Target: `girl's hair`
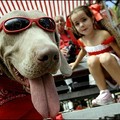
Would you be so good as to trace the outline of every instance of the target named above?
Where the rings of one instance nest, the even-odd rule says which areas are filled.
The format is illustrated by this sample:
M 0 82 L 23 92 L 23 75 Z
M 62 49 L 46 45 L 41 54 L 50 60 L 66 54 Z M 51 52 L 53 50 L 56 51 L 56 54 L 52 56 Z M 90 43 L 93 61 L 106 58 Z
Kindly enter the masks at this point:
M 75 13 L 79 12 L 80 11 L 84 11 L 88 17 L 93 18 L 94 15 L 93 14 L 89 7 L 90 6 L 79 6 L 73 10 L 70 14 L 69 17 L 70 15 L 70 20 L 72 25 L 73 33 L 80 37 L 84 36 L 78 32 L 74 25 L 72 19 L 71 21 L 71 16 Z M 93 22 L 94 26 L 94 28 L 98 29 L 102 29 L 107 30 L 105 26 L 102 24 L 100 23 L 102 22 L 97 22 L 95 18 L 94 20 L 94 24 Z
M 111 24 L 109 23 L 111 22 L 107 22 L 109 21 L 104 18 L 99 21 L 96 21 L 94 18 L 94 27 L 98 29 L 106 30 L 112 35 L 115 37 L 116 41 L 120 48 L 120 35 L 115 28 L 113 28 Z M 70 15 L 71 26 L 72 24 L 73 33 L 79 37 L 80 37 L 84 36 L 78 32 L 73 23 L 71 19 L 71 16 L 75 13 L 76 13 L 81 10 L 85 12 L 88 17 L 92 18 L 94 16 L 92 12 L 89 7 L 90 6 L 80 6 L 76 8 L 70 13 L 69 17 Z
M 69 17 L 70 15 L 70 19 L 72 26 L 73 32 L 80 37 L 84 36 L 78 32 L 75 27 L 71 19 L 71 16 L 75 13 L 79 12 L 80 11 L 84 11 L 88 17 L 92 18 L 93 16 L 92 12 L 91 11 L 88 6 L 79 6 L 73 10 L 70 14 Z

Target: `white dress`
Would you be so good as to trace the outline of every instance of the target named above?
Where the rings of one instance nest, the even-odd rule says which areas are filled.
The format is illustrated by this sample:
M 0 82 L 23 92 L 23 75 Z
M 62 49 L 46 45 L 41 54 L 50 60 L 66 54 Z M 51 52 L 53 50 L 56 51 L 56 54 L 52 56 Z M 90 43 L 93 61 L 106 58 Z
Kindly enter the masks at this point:
M 107 52 L 108 52 L 113 56 L 114 56 L 120 66 L 120 59 L 115 53 L 109 44 L 113 41 L 115 40 L 113 36 L 112 36 L 107 39 L 102 43 L 98 45 L 94 46 L 85 46 L 81 40 L 79 38 L 78 44 L 83 47 L 84 47 L 84 48 L 88 54 L 88 56 L 95 55 L 99 57 L 100 55 L 101 54 Z M 114 88 L 118 86 L 116 82 L 114 80 L 112 81 L 106 80 L 107 83 L 113 88 Z
M 115 53 L 109 44 L 115 40 L 113 36 L 112 36 L 107 39 L 102 43 L 98 45 L 94 46 L 85 46 L 81 40 L 79 38 L 78 43 L 78 44 L 83 47 L 84 47 L 84 48 L 88 54 L 89 56 L 94 55 L 98 56 L 99 58 L 100 54 L 107 52 L 111 53 L 111 55 L 113 55 L 116 59 L 117 60 L 119 65 L 120 65 L 120 59 Z

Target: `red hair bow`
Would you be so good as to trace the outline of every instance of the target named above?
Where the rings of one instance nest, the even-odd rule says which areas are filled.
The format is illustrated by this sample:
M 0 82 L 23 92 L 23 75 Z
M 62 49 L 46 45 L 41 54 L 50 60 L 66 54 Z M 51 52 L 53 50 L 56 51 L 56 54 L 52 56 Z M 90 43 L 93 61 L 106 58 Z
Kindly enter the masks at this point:
M 103 18 L 100 12 L 101 9 L 99 4 L 92 4 L 94 5 L 90 5 L 89 7 L 93 14 L 96 20 L 96 21 L 100 21 L 102 18 L 103 20 Z

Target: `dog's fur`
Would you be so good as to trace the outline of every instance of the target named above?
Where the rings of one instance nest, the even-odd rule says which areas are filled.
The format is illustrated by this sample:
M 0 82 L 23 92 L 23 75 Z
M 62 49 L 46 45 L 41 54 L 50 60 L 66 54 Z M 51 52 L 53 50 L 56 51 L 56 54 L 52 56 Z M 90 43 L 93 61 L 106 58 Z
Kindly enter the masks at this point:
M 59 45 L 59 38 L 56 32 L 47 32 L 40 28 L 34 23 L 33 23 L 31 27 L 23 31 L 18 33 L 10 34 L 5 33 L 3 29 L 2 28 L 2 22 L 7 19 L 14 17 L 21 16 L 36 19 L 34 18 L 39 18 L 47 15 L 39 11 L 35 10 L 32 11 L 14 11 L 7 14 L 0 19 L 0 69 L 8 76 L 13 80 L 16 80 L 27 88 L 30 88 L 29 92 L 31 93 L 32 99 L 34 106 L 39 113 L 44 117 L 49 117 L 47 116 L 55 117 L 59 110 L 59 101 L 57 93 L 55 87 L 54 82 L 51 75 L 52 74 L 56 73 L 59 68 L 64 75 L 71 75 L 71 70 L 69 66 L 66 61 L 66 60 L 60 52 L 58 47 Z M 50 94 L 46 92 L 48 88 L 51 93 L 51 96 Z M 39 100 L 43 97 L 43 101 L 39 101 Z M 43 93 L 49 94 L 45 95 Z M 44 83 L 44 87 L 43 89 L 43 85 Z M 37 98 L 38 100 L 37 102 L 36 100 Z M 51 86 L 52 83 L 52 88 Z

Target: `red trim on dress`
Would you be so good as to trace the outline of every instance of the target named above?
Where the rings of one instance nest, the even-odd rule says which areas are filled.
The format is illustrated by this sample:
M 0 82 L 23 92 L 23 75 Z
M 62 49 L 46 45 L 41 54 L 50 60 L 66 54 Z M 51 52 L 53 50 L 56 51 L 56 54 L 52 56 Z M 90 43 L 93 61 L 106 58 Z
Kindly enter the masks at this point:
M 114 36 L 110 36 L 110 37 L 103 41 L 102 44 L 103 45 L 104 44 L 105 45 L 109 44 L 115 40 Z M 79 38 L 78 41 L 77 41 L 79 46 L 84 47 L 86 46 L 84 44 Z
M 105 45 L 109 44 L 115 40 L 114 36 L 110 36 L 109 38 L 102 42 L 104 43 L 101 43 Z
M 93 52 L 89 52 L 87 53 L 91 56 L 92 55 L 96 55 L 107 52 L 112 51 L 112 48 L 110 47 L 107 48 L 99 51 Z

